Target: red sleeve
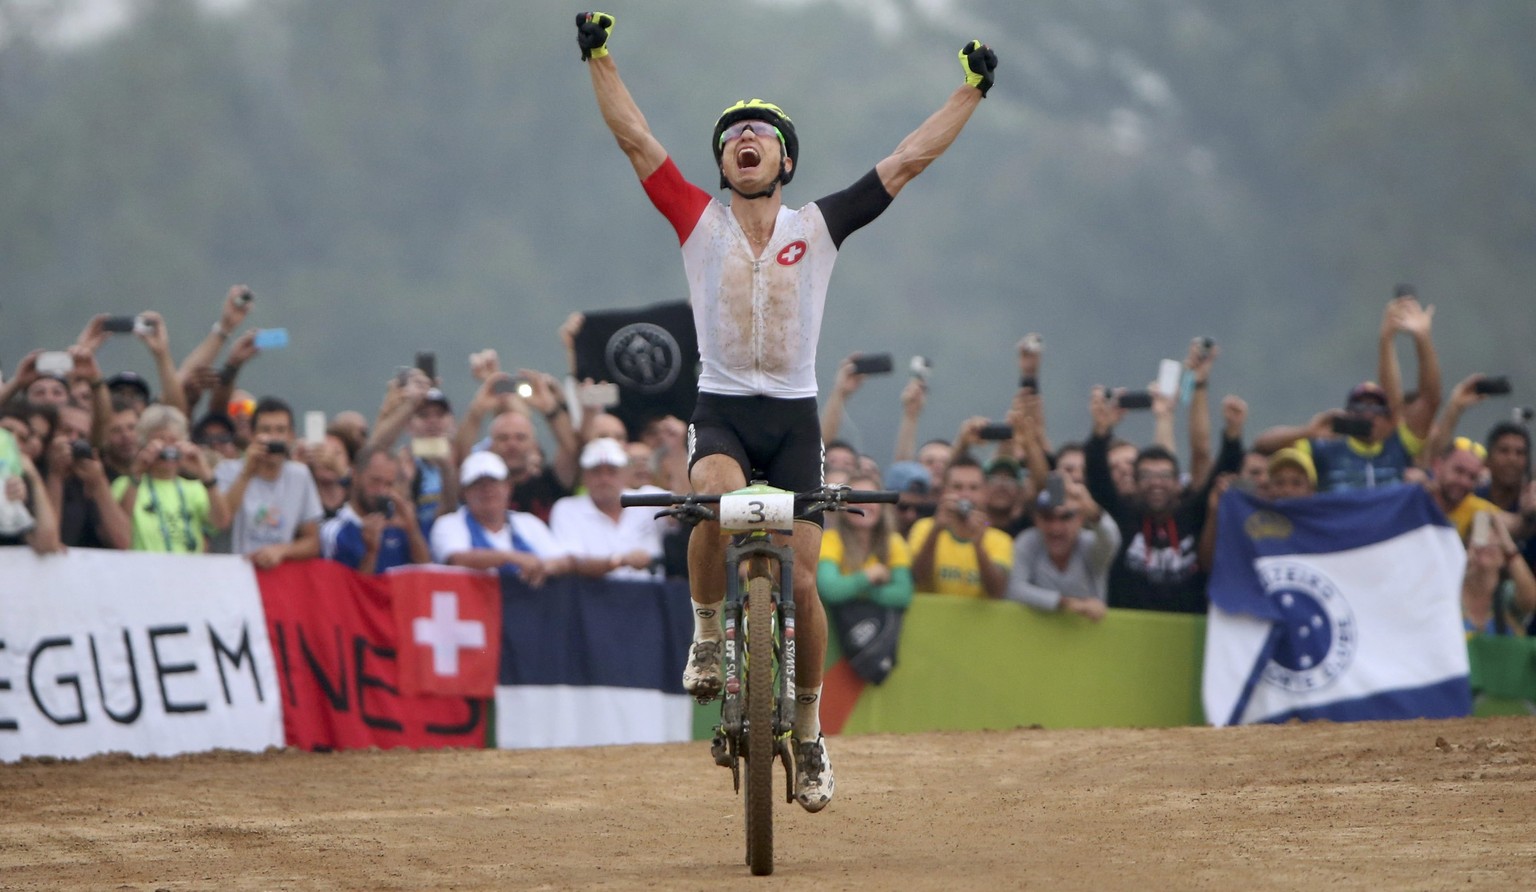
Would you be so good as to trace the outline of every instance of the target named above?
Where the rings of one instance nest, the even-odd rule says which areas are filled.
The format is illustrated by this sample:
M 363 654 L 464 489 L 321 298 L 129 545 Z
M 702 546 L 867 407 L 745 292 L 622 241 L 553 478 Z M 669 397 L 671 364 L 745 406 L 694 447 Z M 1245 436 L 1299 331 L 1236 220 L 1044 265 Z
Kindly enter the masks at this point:
M 680 245 L 686 241 L 711 200 L 708 194 L 684 178 L 669 156 L 661 166 L 641 183 L 655 206 L 672 224 L 678 236 Z

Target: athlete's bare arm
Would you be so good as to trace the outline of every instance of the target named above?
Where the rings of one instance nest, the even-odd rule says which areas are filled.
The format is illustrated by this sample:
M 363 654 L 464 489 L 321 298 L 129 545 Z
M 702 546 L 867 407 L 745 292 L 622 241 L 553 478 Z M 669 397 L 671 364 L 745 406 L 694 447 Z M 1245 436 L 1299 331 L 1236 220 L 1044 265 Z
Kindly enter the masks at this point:
M 611 56 L 605 55 L 587 62 L 601 115 L 642 181 L 660 167 L 667 157 L 666 150 L 652 134 L 646 120 L 623 83 Z
M 924 170 L 952 144 L 983 98 L 978 90 L 968 85 L 962 85 L 953 92 L 943 106 L 903 140 L 890 155 L 876 164 L 875 169 L 886 191 L 893 197 L 912 179 Z
M 891 155 L 877 163 L 875 170 L 888 194 L 893 197 L 913 178 L 923 171 L 952 144 L 992 85 L 997 58 L 990 48 L 978 41 L 970 41 L 960 52 L 959 57 L 965 83 L 954 91 L 940 109 L 933 114 L 899 144 Z

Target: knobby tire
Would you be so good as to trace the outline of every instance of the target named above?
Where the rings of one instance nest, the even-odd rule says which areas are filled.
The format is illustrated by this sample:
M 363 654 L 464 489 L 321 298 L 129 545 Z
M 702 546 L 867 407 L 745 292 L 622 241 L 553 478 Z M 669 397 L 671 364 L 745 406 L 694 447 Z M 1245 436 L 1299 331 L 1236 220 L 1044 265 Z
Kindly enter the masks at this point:
M 748 766 L 745 799 L 747 841 L 747 861 L 753 875 L 771 875 L 773 868 L 773 770 L 775 763 L 773 610 L 770 577 L 764 573 L 750 577 L 747 587 L 747 662 L 746 675 L 748 732 L 746 749 Z

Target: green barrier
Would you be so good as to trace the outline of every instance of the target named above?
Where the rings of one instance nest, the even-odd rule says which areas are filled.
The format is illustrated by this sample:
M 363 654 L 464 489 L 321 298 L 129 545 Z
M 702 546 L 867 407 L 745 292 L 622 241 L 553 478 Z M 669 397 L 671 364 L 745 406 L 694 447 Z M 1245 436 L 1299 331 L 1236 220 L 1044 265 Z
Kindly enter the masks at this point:
M 1205 724 L 1200 695 L 1205 628 L 1204 616 L 1112 609 L 1098 625 L 1071 615 L 1042 613 L 1014 603 L 918 594 L 907 614 L 896 668 L 883 685 L 864 687 L 841 733 L 1000 729 L 1037 725 L 1048 728 L 1089 727 L 1162 727 Z M 1473 638 L 1469 643 L 1472 686 L 1477 697 L 1475 715 L 1536 714 L 1536 638 Z M 695 738 L 707 738 L 720 710 L 716 703 L 695 710 Z M 828 664 L 838 658 L 835 641 L 829 641 Z
M 1205 622 L 1203 617 L 1114 609 L 1099 624 L 1071 615 L 1040 612 L 1015 603 L 918 595 L 907 615 L 896 669 L 882 686 L 865 688 L 844 729 L 848 733 L 991 729 L 1038 725 L 1046 727 L 1167 726 L 1197 724 L 1204 721 L 1199 700 Z

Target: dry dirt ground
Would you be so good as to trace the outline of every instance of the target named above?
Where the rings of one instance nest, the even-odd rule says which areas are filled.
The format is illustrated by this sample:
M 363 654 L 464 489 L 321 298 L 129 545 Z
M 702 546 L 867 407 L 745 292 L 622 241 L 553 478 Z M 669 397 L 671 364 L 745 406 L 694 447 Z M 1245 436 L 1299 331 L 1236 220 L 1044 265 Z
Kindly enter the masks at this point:
M 29 761 L 0 768 L 0 889 L 876 889 L 1528 889 L 1536 885 L 1536 717 L 1434 722 L 1290 725 L 1234 729 L 1038 730 L 833 738 L 831 749 L 839 780 L 837 800 L 819 816 L 783 804 L 776 812 L 776 872 L 769 878 L 751 878 L 744 867 L 740 801 L 702 743 L 574 750 L 221 754 L 147 760 L 111 756 L 75 763 Z

